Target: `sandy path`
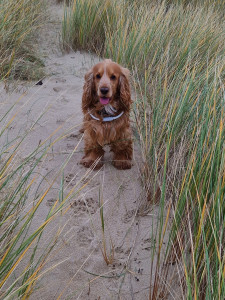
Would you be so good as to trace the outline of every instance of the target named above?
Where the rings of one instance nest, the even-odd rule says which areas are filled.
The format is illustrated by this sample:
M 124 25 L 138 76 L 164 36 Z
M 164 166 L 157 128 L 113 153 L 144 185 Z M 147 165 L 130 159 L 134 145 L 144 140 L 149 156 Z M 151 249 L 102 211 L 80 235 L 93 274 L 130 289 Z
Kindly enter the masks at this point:
M 39 283 L 31 299 L 56 299 L 60 295 L 62 299 L 148 299 L 148 291 L 150 279 L 150 251 L 151 247 L 150 230 L 152 222 L 151 214 L 141 218 L 136 216 L 138 205 L 143 196 L 139 170 L 141 153 L 135 142 L 134 165 L 131 170 L 123 171 L 116 170 L 110 163 L 111 156 L 108 152 L 103 169 L 85 176 L 87 169 L 78 164 L 83 154 L 83 148 L 82 135 L 79 131 L 82 122 L 81 101 L 84 74 L 99 58 L 85 54 L 77 53 L 62 54 L 59 47 L 60 22 L 63 12 L 62 6 L 55 4 L 53 0 L 49 12 L 49 22 L 42 30 L 39 39 L 40 51 L 45 57 L 46 70 L 49 75 L 43 81 L 43 85 L 39 86 L 35 85 L 28 87 L 20 84 L 16 92 L 7 95 L 7 105 L 16 101 L 25 90 L 26 92 L 21 101 L 16 105 L 16 109 L 20 109 L 19 116 L 10 131 L 10 136 L 15 136 L 36 119 L 38 115 L 46 109 L 49 109 L 29 136 L 26 146 L 21 154 L 22 158 L 60 126 L 63 126 L 56 132 L 56 137 L 64 133 L 68 134 L 53 146 L 51 152 L 39 168 L 39 173 L 43 176 L 45 184 L 49 183 L 68 156 L 72 155 L 64 170 L 64 191 L 65 195 L 78 184 L 78 188 L 89 182 L 79 193 L 73 194 L 67 201 L 71 203 L 71 207 L 65 216 L 61 216 L 49 226 L 44 236 L 43 244 L 52 237 L 58 227 L 62 231 L 55 248 L 46 267 L 56 266 L 52 271 L 47 273 Z M 112 265 L 107 266 L 102 256 L 101 247 L 103 239 L 99 209 L 99 194 L 104 204 L 105 236 L 108 249 L 109 248 L 110 237 L 115 247 L 115 257 Z M 38 213 L 34 227 L 43 220 L 58 196 L 61 183 L 59 178 L 55 182 L 51 191 L 47 196 Z M 2 89 L 2 98 L 6 97 Z

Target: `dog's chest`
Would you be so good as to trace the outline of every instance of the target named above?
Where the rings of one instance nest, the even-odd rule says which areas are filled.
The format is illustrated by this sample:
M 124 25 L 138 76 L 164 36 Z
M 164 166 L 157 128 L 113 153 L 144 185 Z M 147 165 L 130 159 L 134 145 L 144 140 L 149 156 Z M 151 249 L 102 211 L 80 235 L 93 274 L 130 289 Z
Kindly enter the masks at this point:
M 114 142 L 119 138 L 120 134 L 120 133 L 118 130 L 117 122 L 115 121 L 111 122 L 94 122 L 96 123 L 92 125 L 93 134 L 99 144 L 102 146 L 110 144 Z

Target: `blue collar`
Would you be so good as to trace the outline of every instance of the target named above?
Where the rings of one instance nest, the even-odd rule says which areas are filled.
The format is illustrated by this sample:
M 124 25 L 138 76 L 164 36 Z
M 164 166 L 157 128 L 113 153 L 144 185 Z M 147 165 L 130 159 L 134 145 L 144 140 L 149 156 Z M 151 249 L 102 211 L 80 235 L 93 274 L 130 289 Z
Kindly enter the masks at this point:
M 105 117 L 101 120 L 104 122 L 107 122 L 112 121 L 121 117 L 124 113 L 124 111 L 122 111 L 119 115 L 115 116 L 107 117 Z M 89 112 L 89 115 L 94 119 L 100 121 L 101 119 L 98 118 L 93 115 Z

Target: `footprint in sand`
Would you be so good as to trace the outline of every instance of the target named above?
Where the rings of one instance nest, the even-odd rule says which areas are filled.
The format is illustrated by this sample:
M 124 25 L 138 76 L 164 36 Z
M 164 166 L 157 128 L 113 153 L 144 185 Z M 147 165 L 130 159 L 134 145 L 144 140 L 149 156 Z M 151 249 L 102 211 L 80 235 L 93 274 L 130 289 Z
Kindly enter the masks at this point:
M 61 124 L 65 123 L 65 120 L 61 119 L 57 119 L 56 122 L 56 124 Z
M 66 139 L 68 142 L 66 145 L 67 149 L 70 150 L 74 150 L 77 145 L 77 140 L 81 137 L 81 133 L 79 131 L 78 133 L 74 133 L 69 135 L 69 136 L 66 137 Z
M 98 204 L 94 199 L 90 197 L 91 198 L 82 199 L 78 199 L 74 201 L 71 205 L 72 209 L 73 207 L 74 214 L 79 215 L 82 213 L 94 214 L 97 210 L 98 208 Z
M 122 221 L 125 223 L 129 223 L 133 218 L 135 214 L 135 211 L 137 210 L 133 209 L 132 210 L 128 210 L 124 216 L 123 215 Z
M 74 150 L 75 146 L 72 144 L 67 143 L 66 146 L 67 149 L 70 150 Z
M 46 203 L 47 206 L 52 207 L 55 203 L 57 200 L 56 198 L 50 198 L 52 199 L 48 199 Z
M 146 238 L 148 239 L 144 239 L 142 243 L 141 242 L 142 250 L 150 251 L 153 247 L 154 245 L 154 241 L 150 238 Z
M 63 90 L 61 87 L 54 87 L 53 90 L 58 93 L 59 92 Z
M 72 186 L 76 184 L 76 175 L 75 175 L 71 173 L 65 176 L 65 182 L 68 184 L 72 185 Z
M 90 246 L 90 244 L 94 238 L 94 235 L 90 228 L 86 226 L 83 226 L 78 230 L 77 235 L 77 240 L 80 246 Z
M 71 134 L 66 137 L 66 140 L 71 141 L 77 140 L 76 139 L 81 137 L 82 133 L 79 131 L 76 133 Z

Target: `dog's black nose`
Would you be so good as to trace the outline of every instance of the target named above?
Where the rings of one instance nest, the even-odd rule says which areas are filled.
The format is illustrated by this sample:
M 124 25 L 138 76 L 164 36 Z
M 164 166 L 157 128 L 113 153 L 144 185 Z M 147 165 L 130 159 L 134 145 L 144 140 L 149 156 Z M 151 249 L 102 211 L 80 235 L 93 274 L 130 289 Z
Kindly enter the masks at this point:
M 101 87 L 103 88 L 100 88 L 101 93 L 104 95 L 108 93 L 109 89 L 110 88 L 105 87 Z

